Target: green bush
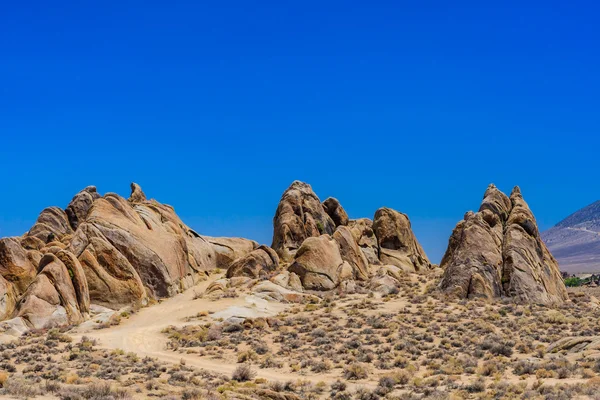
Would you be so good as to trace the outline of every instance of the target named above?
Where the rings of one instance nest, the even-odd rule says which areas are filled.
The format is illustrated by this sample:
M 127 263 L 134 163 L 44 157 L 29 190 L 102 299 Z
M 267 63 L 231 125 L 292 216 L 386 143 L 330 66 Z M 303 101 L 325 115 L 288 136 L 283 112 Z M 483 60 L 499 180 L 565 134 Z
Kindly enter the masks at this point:
M 569 277 L 564 280 L 565 285 L 568 287 L 576 287 L 581 285 L 582 284 L 582 280 L 580 278 L 576 277 Z

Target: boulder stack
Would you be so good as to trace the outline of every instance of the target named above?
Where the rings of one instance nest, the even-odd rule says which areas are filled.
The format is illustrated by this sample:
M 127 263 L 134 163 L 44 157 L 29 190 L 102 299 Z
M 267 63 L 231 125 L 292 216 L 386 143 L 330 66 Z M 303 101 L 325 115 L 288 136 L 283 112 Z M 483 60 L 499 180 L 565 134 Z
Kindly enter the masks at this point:
M 490 185 L 485 193 L 483 201 L 477 213 L 468 212 L 455 228 L 449 240 L 449 245 L 441 263 L 444 274 L 439 286 L 442 290 L 462 298 L 470 298 L 477 297 L 491 299 L 507 296 L 521 302 L 536 303 L 550 305 L 563 303 L 568 297 L 557 263 L 541 239 L 535 218 L 524 199 L 519 188 L 515 186 L 509 198 L 494 186 Z
M 274 278 L 274 282 L 289 282 L 289 276 L 299 278 L 303 289 L 319 291 L 333 290 L 345 281 L 367 281 L 372 275 L 372 266 L 393 265 L 405 272 L 413 272 L 424 273 L 431 269 L 431 264 L 413 233 L 409 219 L 406 215 L 388 208 L 378 209 L 373 220 L 367 219 L 350 220 L 346 212 L 337 199 L 328 197 L 322 204 L 310 185 L 296 180 L 284 193 L 278 206 L 274 220 L 273 248 L 278 254 L 283 265 L 289 265 L 287 273 Z

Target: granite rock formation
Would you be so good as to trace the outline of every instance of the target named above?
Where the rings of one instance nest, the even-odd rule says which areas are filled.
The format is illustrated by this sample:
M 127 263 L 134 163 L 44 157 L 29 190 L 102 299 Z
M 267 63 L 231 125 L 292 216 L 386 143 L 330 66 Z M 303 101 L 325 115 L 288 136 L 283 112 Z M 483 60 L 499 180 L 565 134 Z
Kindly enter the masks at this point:
M 521 302 L 545 304 L 559 304 L 568 299 L 567 293 L 557 263 L 546 247 L 540 236 L 535 218 L 524 199 L 519 188 L 515 186 L 509 198 L 491 184 L 486 192 L 478 213 L 468 212 L 462 221 L 458 223 L 449 240 L 449 245 L 441 263 L 444 273 L 440 285 L 441 289 L 462 298 L 470 298 L 477 297 L 491 299 L 507 296 Z
M 0 238 L 0 319 L 17 318 L 19 325 L 35 328 L 81 323 L 88 317 L 91 303 L 116 309 L 124 306 L 173 295 L 203 279 L 207 271 L 218 268 L 227 269 L 234 260 L 253 252 L 258 246 L 255 242 L 244 239 L 203 237 L 192 230 L 181 221 L 172 207 L 147 198 L 138 184 L 132 184 L 129 201 L 112 192 L 100 197 L 93 185 L 76 194 L 65 210 L 53 206 L 42 211 L 33 227 L 22 237 Z

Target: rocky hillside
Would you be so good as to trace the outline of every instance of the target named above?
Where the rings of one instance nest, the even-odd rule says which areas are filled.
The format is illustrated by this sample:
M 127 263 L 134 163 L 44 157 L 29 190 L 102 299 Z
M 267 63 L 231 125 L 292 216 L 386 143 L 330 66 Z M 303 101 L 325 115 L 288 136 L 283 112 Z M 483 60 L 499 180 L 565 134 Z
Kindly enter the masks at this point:
M 572 273 L 593 272 L 600 272 L 600 200 L 569 216 L 552 228 L 542 233 L 542 237 L 548 247 L 552 252 L 558 261 L 561 271 Z
M 490 299 L 506 296 L 511 297 L 521 302 L 531 302 L 541 304 L 559 304 L 567 300 L 568 296 L 557 263 L 541 239 L 535 218 L 524 199 L 519 188 L 515 186 L 509 198 L 494 186 L 490 185 L 485 193 L 483 201 L 477 213 L 468 212 L 462 221 L 458 223 L 450 238 L 448 248 L 440 264 L 445 271 L 440 287 L 447 292 L 463 298 L 479 297 Z
M 75 195 L 66 209 L 51 207 L 42 211 L 33 227 L 23 237 L 0 238 L 0 320 L 10 320 L 3 324 L 5 328 L 22 331 L 32 328 L 43 328 L 80 323 L 89 318 L 93 305 L 115 309 L 134 304 L 146 304 L 149 300 L 171 296 L 203 279 L 207 271 L 229 267 L 232 261 L 251 252 L 258 247 L 257 243 L 246 239 L 212 238 L 199 235 L 181 221 L 172 207 L 153 200 L 148 200 L 139 186 L 132 183 L 130 199 L 125 199 L 111 192 L 101 196 L 92 185 Z

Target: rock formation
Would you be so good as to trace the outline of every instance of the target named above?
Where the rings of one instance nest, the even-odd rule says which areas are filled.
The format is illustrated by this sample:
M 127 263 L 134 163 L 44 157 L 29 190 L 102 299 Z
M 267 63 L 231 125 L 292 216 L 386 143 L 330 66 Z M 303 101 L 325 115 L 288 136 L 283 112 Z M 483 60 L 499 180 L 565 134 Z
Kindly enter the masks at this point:
M 508 296 L 522 302 L 530 302 L 544 304 L 560 304 L 568 298 L 556 261 L 552 256 L 541 239 L 534 216 L 524 200 L 518 187 L 514 188 L 509 198 L 491 184 L 486 192 L 478 213 L 468 212 L 462 221 L 458 223 L 449 240 L 448 248 L 441 262 L 441 267 L 445 270 L 440 285 L 441 289 L 462 298 L 479 297 L 489 299 Z
M 323 234 L 331 235 L 335 231 L 336 225 L 323 206 L 309 184 L 298 181 L 294 181 L 290 187 L 284 192 L 278 206 L 274 219 L 274 229 L 272 247 L 283 261 L 288 262 L 292 260 L 296 252 L 308 237 L 317 237 Z
M 425 272 L 431 268 L 431 264 L 427 258 L 422 248 L 413 233 L 408 216 L 388 208 L 381 208 L 376 211 L 373 223 L 373 229 L 378 241 L 379 249 L 379 258 L 383 264 L 387 264 L 396 266 L 408 272 Z
M 227 278 L 240 277 L 260 278 L 265 276 L 269 273 L 277 270 L 279 266 L 279 259 L 276 252 L 268 246 L 263 245 L 251 252 L 247 255 L 238 259 L 231 264 L 226 273 Z
M 92 185 L 75 195 L 65 210 L 54 206 L 43 210 L 33 227 L 22 237 L 0 239 L 0 319 L 17 318 L 10 324 L 35 328 L 79 323 L 87 319 L 91 303 L 116 309 L 136 303 L 143 303 L 149 298 L 169 297 L 192 285 L 204 276 L 207 271 L 218 268 L 227 269 L 233 260 L 246 256 L 258 247 L 255 242 L 243 239 L 203 237 L 192 230 L 181 221 L 172 207 L 147 199 L 139 185 L 132 183 L 129 201 L 111 192 L 101 197 Z M 266 250 L 271 257 L 271 264 L 263 266 L 267 269 L 277 266 L 275 252 Z
M 337 199 L 331 197 L 321 203 L 309 184 L 295 181 L 284 193 L 278 206 L 274 220 L 273 248 L 278 254 L 283 265 L 290 264 L 288 270 L 292 277 L 298 277 L 304 290 L 331 290 L 346 281 L 367 281 L 370 277 L 371 266 L 388 264 L 396 266 L 406 272 L 426 272 L 432 267 L 413 233 L 408 216 L 388 208 L 382 208 L 376 212 L 374 221 L 367 219 L 349 220 L 348 215 Z M 283 275 L 276 279 L 288 287 L 291 280 Z

